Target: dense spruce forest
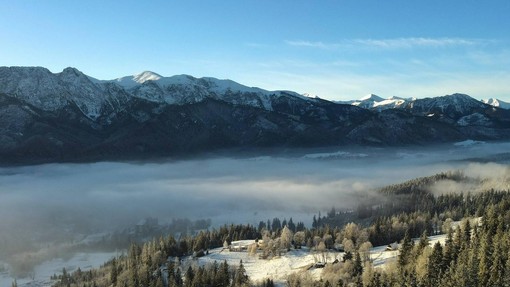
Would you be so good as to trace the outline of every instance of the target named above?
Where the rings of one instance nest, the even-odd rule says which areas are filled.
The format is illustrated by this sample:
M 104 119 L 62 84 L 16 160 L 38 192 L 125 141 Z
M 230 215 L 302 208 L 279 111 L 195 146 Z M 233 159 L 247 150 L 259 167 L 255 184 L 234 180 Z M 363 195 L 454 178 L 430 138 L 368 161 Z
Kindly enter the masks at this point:
M 466 192 L 433 195 L 429 186 L 440 181 L 459 182 L 480 186 L 484 179 L 466 177 L 460 172 L 449 172 L 386 187 L 362 200 L 357 208 L 350 210 L 337 210 L 333 208 L 324 216 L 314 216 L 312 228 L 306 228 L 302 222 L 275 218 L 271 221 L 261 221 L 258 226 L 246 225 L 227 225 L 176 238 L 172 236 L 162 236 L 143 243 L 132 243 L 127 253 L 111 260 L 98 269 L 69 273 L 65 270 L 55 277 L 55 287 L 68 286 L 90 287 L 101 286 L 156 286 L 161 287 L 188 286 L 273 286 L 277 283 L 270 278 L 259 282 L 250 281 L 242 262 L 234 266 L 221 262 L 203 265 L 184 263 L 183 258 L 196 258 L 207 255 L 210 249 L 229 246 L 229 242 L 247 239 L 256 239 L 261 242 L 248 250 L 264 260 L 270 260 L 283 255 L 290 250 L 304 248 L 317 253 L 332 249 L 343 253 L 342 261 L 325 264 L 320 280 L 314 279 L 305 273 L 297 272 L 288 276 L 286 286 L 371 286 L 510 286 L 510 191 L 490 189 L 481 191 L 475 188 Z M 398 259 L 383 266 L 374 266 L 367 252 L 374 246 L 385 245 L 400 242 Z M 446 234 L 444 243 L 429 244 L 429 235 Z

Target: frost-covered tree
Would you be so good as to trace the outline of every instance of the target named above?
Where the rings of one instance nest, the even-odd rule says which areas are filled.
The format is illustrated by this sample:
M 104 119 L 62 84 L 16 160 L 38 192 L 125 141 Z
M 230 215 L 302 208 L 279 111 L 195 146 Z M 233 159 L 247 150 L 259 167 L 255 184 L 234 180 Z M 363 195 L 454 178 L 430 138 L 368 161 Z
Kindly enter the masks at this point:
M 293 238 L 295 245 L 299 247 L 305 244 L 306 235 L 304 231 L 299 231 L 294 234 L 294 238 Z
M 286 249 L 289 250 L 291 246 L 293 238 L 293 232 L 286 226 L 283 227 L 280 238 L 280 244 L 282 249 Z

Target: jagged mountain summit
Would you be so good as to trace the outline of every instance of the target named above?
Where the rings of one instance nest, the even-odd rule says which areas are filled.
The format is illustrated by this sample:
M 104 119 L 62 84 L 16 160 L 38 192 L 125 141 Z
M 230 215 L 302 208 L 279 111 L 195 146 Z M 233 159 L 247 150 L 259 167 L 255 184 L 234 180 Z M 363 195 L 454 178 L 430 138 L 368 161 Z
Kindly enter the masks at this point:
M 38 162 L 140 158 L 151 156 L 188 155 L 197 152 L 234 148 L 251 149 L 262 147 L 299 147 L 345 145 L 392 145 L 422 144 L 472 139 L 481 140 L 510 138 L 510 111 L 491 106 L 461 94 L 427 99 L 383 99 L 372 95 L 364 100 L 368 105 L 339 104 L 317 98 L 307 97 L 291 91 L 271 91 L 242 85 L 233 81 L 210 78 L 197 78 L 186 75 L 167 77 L 147 71 L 140 74 L 107 81 L 93 78 L 74 68 L 67 68 L 58 74 L 41 67 L 0 67 L 0 162 Z

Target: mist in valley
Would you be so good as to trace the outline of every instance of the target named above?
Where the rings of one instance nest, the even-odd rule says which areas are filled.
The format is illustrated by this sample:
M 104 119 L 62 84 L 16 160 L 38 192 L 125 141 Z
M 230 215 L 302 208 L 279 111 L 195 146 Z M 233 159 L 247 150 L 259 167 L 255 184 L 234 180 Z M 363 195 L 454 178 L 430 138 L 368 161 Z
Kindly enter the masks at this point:
M 342 210 L 354 209 L 359 201 L 374 195 L 377 188 L 415 178 L 432 175 L 444 171 L 461 169 L 468 177 L 477 178 L 488 188 L 497 184 L 497 188 L 508 189 L 509 170 L 506 164 L 509 143 L 459 145 L 448 145 L 426 150 L 377 148 L 357 150 L 303 150 L 289 154 L 268 155 L 259 157 L 221 157 L 176 161 L 115 163 L 103 162 L 83 164 L 50 164 L 31 166 L 0 168 L 0 262 L 8 262 L 14 269 L 29 254 L 36 264 L 55 257 L 69 256 L 74 251 L 71 247 L 91 235 L 116 231 L 133 226 L 142 219 L 149 217 L 157 218 L 161 224 L 184 218 L 192 220 L 210 219 L 213 227 L 233 223 L 255 224 L 276 217 L 302 221 L 309 227 L 314 214 L 327 211 L 333 207 Z M 480 184 L 441 182 L 430 187 L 433 194 L 480 190 Z M 486 159 L 503 161 L 486 163 Z

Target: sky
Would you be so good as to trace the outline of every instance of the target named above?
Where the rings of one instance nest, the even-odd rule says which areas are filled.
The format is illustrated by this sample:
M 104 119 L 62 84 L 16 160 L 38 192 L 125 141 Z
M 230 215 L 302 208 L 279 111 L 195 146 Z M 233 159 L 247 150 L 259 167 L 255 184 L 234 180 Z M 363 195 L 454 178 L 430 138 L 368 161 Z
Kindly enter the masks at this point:
M 284 0 L 275 1 L 257 0 L 118 1 L 106 0 L 68 1 L 50 0 L 0 0 L 0 66 L 43 66 L 56 74 L 70 65 L 95 78 L 108 80 L 149 70 L 164 76 L 187 74 L 197 77 L 206 76 L 233 80 L 248 86 L 254 86 L 269 90 L 290 90 L 332 100 L 356 99 L 372 93 L 385 97 L 425 97 L 440 96 L 457 92 L 467 94 L 479 99 L 493 97 L 510 102 L 510 0 L 477 1 L 473 0 L 425 1 L 393 0 L 328 0 L 318 1 Z

